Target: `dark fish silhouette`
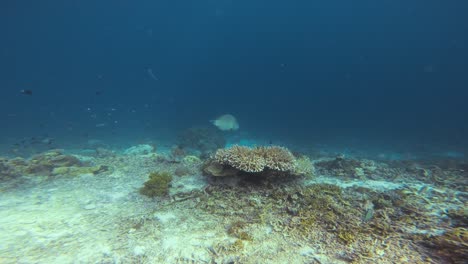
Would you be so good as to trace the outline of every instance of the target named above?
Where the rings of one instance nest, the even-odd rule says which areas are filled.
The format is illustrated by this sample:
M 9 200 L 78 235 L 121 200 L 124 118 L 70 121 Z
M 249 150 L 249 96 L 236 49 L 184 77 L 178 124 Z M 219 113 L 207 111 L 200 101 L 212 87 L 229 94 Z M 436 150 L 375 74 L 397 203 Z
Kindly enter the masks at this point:
M 21 93 L 27 95 L 32 95 L 32 90 L 22 89 L 24 90 L 20 90 Z
M 39 137 L 35 137 L 25 138 L 20 141 L 13 144 L 15 146 L 24 146 L 22 147 L 37 145 L 52 145 L 56 139 L 45 136 L 41 136 Z

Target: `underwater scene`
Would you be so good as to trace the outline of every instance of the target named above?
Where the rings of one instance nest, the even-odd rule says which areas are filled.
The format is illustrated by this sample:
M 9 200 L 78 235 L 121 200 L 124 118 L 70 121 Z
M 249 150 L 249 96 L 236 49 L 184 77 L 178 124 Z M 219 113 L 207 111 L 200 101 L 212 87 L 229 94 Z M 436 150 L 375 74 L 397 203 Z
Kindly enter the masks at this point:
M 0 9 L 0 263 L 124 263 L 225 264 L 468 263 L 468 1 L 336 0 L 248 0 L 119 0 L 79 1 L 71 0 L 15 1 L 3 0 Z

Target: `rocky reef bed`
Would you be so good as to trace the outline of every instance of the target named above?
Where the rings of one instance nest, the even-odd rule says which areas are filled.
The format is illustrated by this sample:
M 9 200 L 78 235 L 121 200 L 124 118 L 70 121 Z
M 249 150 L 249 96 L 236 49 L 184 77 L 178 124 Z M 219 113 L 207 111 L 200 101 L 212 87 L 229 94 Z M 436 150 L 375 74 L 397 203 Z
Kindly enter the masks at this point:
M 26 159 L 0 158 L 0 263 L 285 263 L 461 263 L 468 258 L 468 206 L 467 163 L 462 160 L 425 160 L 381 161 L 336 157 L 320 157 L 309 160 L 314 169 L 303 169 L 308 173 L 287 173 L 296 170 L 285 165 L 288 170 L 272 172 L 268 170 L 255 174 L 237 172 L 228 176 L 211 176 L 202 171 L 214 161 L 201 157 L 191 156 L 177 150 L 167 153 L 133 150 L 119 154 L 111 151 L 94 154 L 66 153 L 59 151 L 51 151 Z M 154 172 L 170 174 L 170 184 L 155 197 L 147 197 L 139 192 Z M 302 156 L 291 157 L 287 152 L 280 161 L 296 162 L 307 158 Z

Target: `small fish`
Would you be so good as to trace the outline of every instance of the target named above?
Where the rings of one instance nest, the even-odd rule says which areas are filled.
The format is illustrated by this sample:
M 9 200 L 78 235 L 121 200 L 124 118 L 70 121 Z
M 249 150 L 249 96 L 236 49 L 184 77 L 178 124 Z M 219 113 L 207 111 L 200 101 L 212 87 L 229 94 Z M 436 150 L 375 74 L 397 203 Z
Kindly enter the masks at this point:
M 367 222 L 371 220 L 374 214 L 374 210 L 372 209 L 367 209 L 364 214 L 362 220 L 364 221 L 362 222 Z
M 40 141 L 42 144 L 48 145 L 51 145 L 53 143 L 54 139 L 50 138 L 46 138 Z
M 15 148 L 10 150 L 13 154 L 17 154 L 19 151 L 20 150 Z
M 157 76 L 154 74 L 152 69 L 150 67 L 149 69 L 148 67 L 147 72 L 151 79 L 156 80 L 154 81 L 158 81 L 159 80 Z
M 27 95 L 32 95 L 32 90 L 24 89 L 19 91 L 21 92 L 20 93 Z
M 422 186 L 417 192 L 419 194 L 423 194 L 427 193 L 430 189 L 429 185 L 424 185 L 426 186 Z

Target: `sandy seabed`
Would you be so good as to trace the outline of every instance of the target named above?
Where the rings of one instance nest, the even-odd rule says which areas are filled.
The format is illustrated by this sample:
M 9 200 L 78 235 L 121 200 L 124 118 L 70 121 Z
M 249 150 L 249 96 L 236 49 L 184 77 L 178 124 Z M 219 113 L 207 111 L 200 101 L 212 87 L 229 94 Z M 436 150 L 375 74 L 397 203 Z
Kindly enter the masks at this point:
M 149 198 L 141 195 L 138 190 L 148 178 L 149 172 L 161 170 L 173 172 L 180 164 L 158 160 L 154 155 L 119 155 L 108 157 L 76 156 L 91 163 L 108 165 L 112 170 L 98 174 L 84 174 L 73 177 L 65 175 L 54 177 L 31 175 L 2 182 L 0 186 L 0 263 L 439 263 L 430 258 L 426 250 L 409 238 L 398 235 L 361 237 L 351 243 L 344 243 L 335 235 L 320 228 L 307 230 L 307 234 L 297 232 L 282 220 L 269 213 L 273 208 L 261 199 L 270 195 L 259 188 L 244 186 L 240 193 L 235 189 L 239 184 L 235 179 L 219 185 L 194 167 L 189 168 L 190 174 L 183 176 L 174 176 L 169 197 L 159 198 Z M 396 190 L 402 188 L 413 190 L 418 196 L 424 196 L 427 189 L 434 190 L 426 198 L 426 210 L 440 226 L 419 230 L 406 230 L 414 233 L 439 232 L 444 225 L 443 218 L 437 218 L 442 210 L 466 206 L 466 193 L 421 182 L 415 179 L 414 181 L 353 178 L 345 179 L 332 175 L 321 175 L 318 170 L 314 177 L 297 179 L 292 184 L 296 186 L 306 186 L 316 184 L 332 184 L 347 189 L 363 187 L 378 192 Z M 235 203 L 239 195 L 251 195 L 245 204 L 245 219 L 241 207 L 230 208 L 229 201 Z M 228 232 L 238 221 L 245 221 L 241 228 L 249 237 L 240 239 L 238 233 Z M 249 217 L 256 207 L 261 209 L 261 222 Z M 222 197 L 218 204 L 212 197 Z M 218 205 L 220 212 L 212 211 Z

